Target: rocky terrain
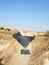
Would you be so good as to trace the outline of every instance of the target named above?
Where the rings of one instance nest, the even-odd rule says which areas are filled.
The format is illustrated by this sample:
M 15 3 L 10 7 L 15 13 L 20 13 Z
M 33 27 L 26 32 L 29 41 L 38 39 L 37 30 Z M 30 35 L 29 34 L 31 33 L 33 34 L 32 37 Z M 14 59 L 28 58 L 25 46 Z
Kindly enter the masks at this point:
M 4 26 L 0 28 L 0 65 L 49 65 L 49 37 L 47 37 L 41 36 L 41 33 L 37 33 L 36 31 L 36 33 L 30 32 L 24 32 L 7 28 Z M 27 44 L 29 45 L 26 47 L 23 46 L 23 44 L 20 44 L 21 41 L 23 42 L 22 38 L 23 40 L 24 38 L 25 43 L 24 44 L 24 46 L 26 42 L 29 42 Z M 30 51 L 31 52 L 28 52 L 24 51 L 25 49 L 26 51 L 26 49 Z M 14 37 L 15 33 L 17 36 L 16 38 Z M 20 32 L 20 34 L 17 35 L 17 33 L 19 33 Z M 31 41 L 27 41 L 27 39 L 28 39 Z M 19 40 L 20 37 L 22 39 L 20 40 Z M 17 38 L 18 36 L 19 38 L 18 39 L 18 41 Z M 21 50 L 23 50 L 23 51 L 22 53 Z M 22 34 L 23 37 L 21 37 Z M 27 35 L 27 38 L 26 37 Z M 29 54 L 26 54 L 27 53 Z
M 30 64 L 28 65 L 49 65 L 49 38 L 45 37 L 38 36 L 36 37 L 35 38 L 32 42 L 32 52 L 30 60 Z

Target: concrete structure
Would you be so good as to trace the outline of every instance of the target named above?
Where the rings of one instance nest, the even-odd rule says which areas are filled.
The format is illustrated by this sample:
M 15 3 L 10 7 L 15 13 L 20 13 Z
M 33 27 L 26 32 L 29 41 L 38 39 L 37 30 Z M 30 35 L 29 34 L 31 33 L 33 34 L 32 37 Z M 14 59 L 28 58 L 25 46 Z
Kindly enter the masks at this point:
M 19 62 L 18 60 L 17 65 L 28 65 L 32 51 L 31 52 L 32 48 L 31 41 L 32 41 L 34 37 L 32 36 L 23 36 L 20 32 L 16 34 L 15 33 L 14 37 L 19 43 L 20 46 L 19 51 Z

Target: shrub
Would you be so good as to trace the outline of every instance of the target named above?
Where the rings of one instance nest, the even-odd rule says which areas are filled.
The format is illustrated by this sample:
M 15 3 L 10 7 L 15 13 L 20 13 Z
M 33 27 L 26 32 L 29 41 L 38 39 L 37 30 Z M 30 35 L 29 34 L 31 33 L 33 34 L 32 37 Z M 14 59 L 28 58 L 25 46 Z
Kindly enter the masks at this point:
M 2 28 L 1 26 L 0 30 L 4 30 L 3 26 Z
M 10 31 L 10 29 L 8 28 L 6 28 L 5 31 Z
M 49 37 L 49 31 L 47 31 L 44 36 Z

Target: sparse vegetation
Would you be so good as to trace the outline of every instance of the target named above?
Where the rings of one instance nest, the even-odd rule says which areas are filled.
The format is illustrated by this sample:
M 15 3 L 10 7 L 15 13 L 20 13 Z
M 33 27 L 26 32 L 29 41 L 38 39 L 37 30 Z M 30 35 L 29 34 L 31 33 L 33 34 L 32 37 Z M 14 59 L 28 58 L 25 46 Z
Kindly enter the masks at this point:
M 31 43 L 32 44 L 32 53 L 30 58 L 29 65 L 43 65 L 44 61 L 46 58 L 49 58 L 49 31 L 47 31 L 44 35 L 41 36 L 35 36 L 35 39 L 33 39 L 33 41 Z M 3 52 L 1 50 L 0 55 L 4 56 L 4 54 L 3 53 L 5 53 L 5 56 L 6 58 L 5 58 L 5 62 L 6 62 L 4 65 L 7 65 L 6 63 L 8 62 L 8 65 L 10 65 L 10 60 L 12 60 L 12 58 L 13 58 L 13 60 L 15 60 L 16 61 L 16 59 L 15 58 L 17 58 L 16 54 L 18 54 L 19 57 L 19 53 L 18 52 L 21 46 L 20 47 L 16 47 L 19 46 L 19 43 L 17 42 L 17 40 L 14 39 L 13 34 L 15 34 L 16 32 L 19 32 L 17 30 L 12 30 L 8 28 L 4 28 L 4 29 L 2 27 L 0 28 L 0 39 L 1 41 L 5 41 L 5 44 L 7 44 L 7 42 L 11 45 L 7 48 L 7 50 L 5 50 L 5 52 L 4 51 Z M 25 35 L 27 32 L 25 32 Z M 13 55 L 15 58 L 13 58 Z M 12 42 L 12 44 L 10 42 Z M 11 55 L 9 56 L 9 54 Z M 15 61 L 13 61 L 11 63 Z M 6 42 L 6 41 L 8 41 Z M 13 44 L 13 43 L 15 43 Z M 14 54 L 12 55 L 12 54 Z M 0 57 L 2 57 L 0 56 Z M 11 57 L 9 58 L 9 57 Z M 9 60 L 9 59 L 11 59 Z M 3 31 L 2 30 L 3 30 Z M 31 32 L 30 33 L 31 33 Z M 20 34 L 19 34 L 20 35 Z M 5 41 L 6 40 L 6 41 Z M 16 43 L 15 42 L 16 42 Z M 0 44 L 1 45 L 1 44 Z M 16 53 L 16 54 L 15 53 Z M 3 55 L 2 55 L 3 54 Z M 7 60 L 6 60 L 7 59 Z
M 47 31 L 44 35 L 44 36 L 49 37 L 49 31 Z
M 10 29 L 8 28 L 6 28 L 5 31 L 10 31 Z
M 0 30 L 4 30 L 4 28 L 2 27 L 0 27 Z

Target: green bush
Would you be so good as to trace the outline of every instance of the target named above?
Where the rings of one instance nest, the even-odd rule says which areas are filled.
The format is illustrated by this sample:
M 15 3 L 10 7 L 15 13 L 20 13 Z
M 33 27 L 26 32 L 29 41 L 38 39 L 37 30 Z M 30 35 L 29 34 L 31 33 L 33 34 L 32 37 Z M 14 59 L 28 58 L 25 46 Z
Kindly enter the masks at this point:
M 10 29 L 8 28 L 6 28 L 5 31 L 10 31 Z
M 0 30 L 4 30 L 3 26 L 2 28 L 1 26 Z
M 49 31 L 47 31 L 44 36 L 49 37 Z

